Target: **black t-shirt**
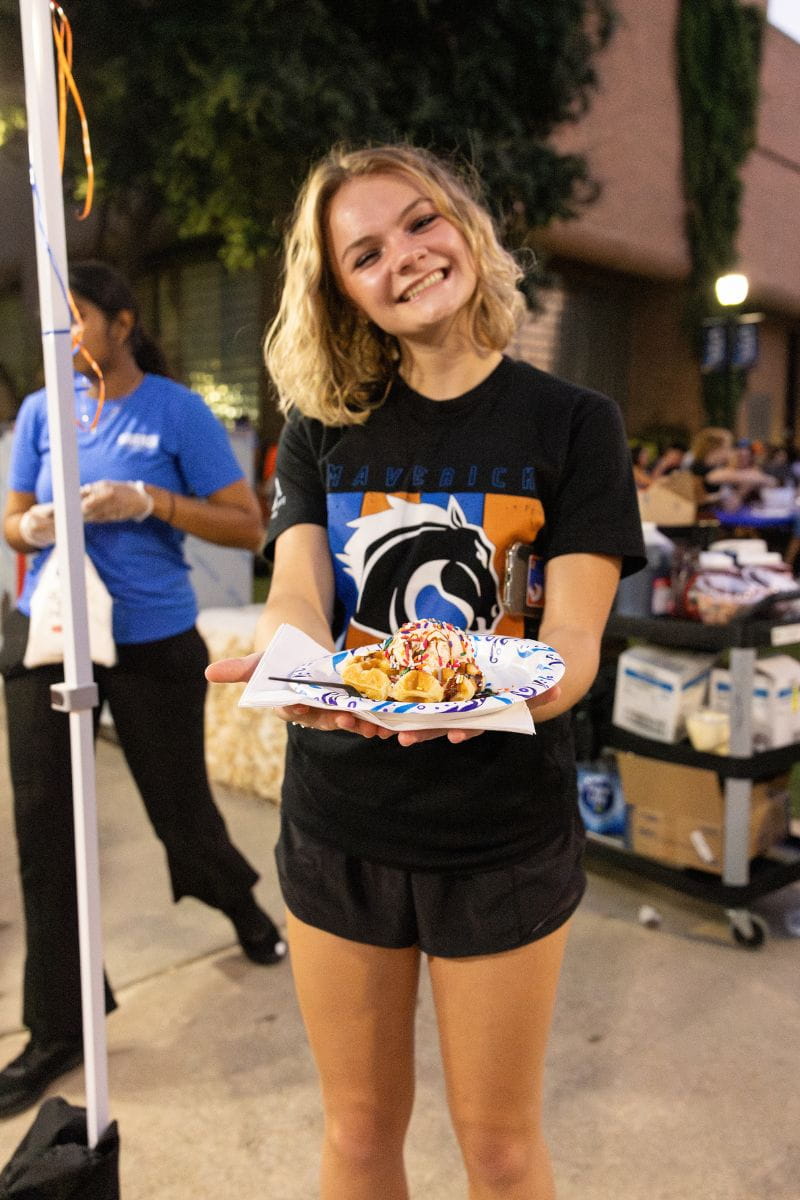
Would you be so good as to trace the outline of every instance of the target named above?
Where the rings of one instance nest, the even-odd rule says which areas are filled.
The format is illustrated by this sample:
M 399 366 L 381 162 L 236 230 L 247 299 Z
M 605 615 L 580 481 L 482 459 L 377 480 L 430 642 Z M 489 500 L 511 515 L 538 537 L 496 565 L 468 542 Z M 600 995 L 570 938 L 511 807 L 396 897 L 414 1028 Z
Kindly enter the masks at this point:
M 516 540 L 531 545 L 540 563 L 567 552 L 622 556 L 625 575 L 644 564 L 641 526 L 630 458 L 618 407 L 605 396 L 567 383 L 506 357 L 483 383 L 458 399 L 434 402 L 396 381 L 387 398 L 362 427 L 331 427 L 294 415 L 284 428 L 279 445 L 269 543 L 294 524 L 311 523 L 327 527 L 336 583 L 335 635 L 341 647 L 377 642 L 407 620 L 434 616 L 473 631 L 535 636 L 536 623 L 502 613 L 500 602 L 506 548 Z M 540 848 L 559 845 L 571 854 L 580 836 L 570 718 L 566 715 L 538 726 L 535 736 L 489 732 L 455 747 L 444 738 L 403 749 L 395 740 L 361 739 L 346 733 L 317 732 L 290 727 L 282 801 L 287 816 L 310 834 L 364 857 L 410 869 L 473 870 L 513 862 Z

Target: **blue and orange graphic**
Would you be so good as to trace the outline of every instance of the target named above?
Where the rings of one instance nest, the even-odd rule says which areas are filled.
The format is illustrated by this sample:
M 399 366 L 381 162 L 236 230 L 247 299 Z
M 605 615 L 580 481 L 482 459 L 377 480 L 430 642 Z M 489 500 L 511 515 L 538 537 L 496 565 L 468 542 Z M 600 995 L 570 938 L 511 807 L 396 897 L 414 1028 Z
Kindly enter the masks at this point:
M 345 645 L 350 648 L 375 642 L 405 622 L 428 616 L 477 632 L 523 636 L 522 618 L 504 613 L 500 607 L 505 549 L 516 540 L 532 544 L 544 523 L 543 507 L 537 498 L 504 494 L 340 492 L 328 494 L 328 532 L 335 568 L 337 595 L 344 605 L 347 630 Z

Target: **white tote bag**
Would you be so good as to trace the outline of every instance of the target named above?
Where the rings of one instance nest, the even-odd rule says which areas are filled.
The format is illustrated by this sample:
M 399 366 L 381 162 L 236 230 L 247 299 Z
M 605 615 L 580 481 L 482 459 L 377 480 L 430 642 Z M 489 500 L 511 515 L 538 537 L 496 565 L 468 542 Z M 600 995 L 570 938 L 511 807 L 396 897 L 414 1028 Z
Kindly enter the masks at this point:
M 64 636 L 62 616 L 62 592 L 56 547 L 54 547 L 41 573 L 31 598 L 30 626 L 23 665 L 29 668 L 64 661 Z M 89 555 L 85 554 L 84 559 L 91 661 L 106 666 L 113 666 L 117 659 L 112 630 L 112 599 Z

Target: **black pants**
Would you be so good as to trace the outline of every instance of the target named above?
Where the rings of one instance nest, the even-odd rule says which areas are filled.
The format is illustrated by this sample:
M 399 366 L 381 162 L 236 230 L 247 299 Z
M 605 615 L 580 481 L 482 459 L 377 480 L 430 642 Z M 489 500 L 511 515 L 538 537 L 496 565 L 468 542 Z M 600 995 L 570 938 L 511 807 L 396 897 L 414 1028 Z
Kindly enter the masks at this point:
M 113 668 L 94 667 L 101 703 L 107 700 L 125 757 L 156 833 L 166 849 L 174 899 L 188 894 L 226 912 L 245 899 L 259 876 L 232 843 L 209 787 L 204 754 L 205 644 L 194 627 L 183 634 L 150 643 L 117 646 L 118 662 Z M 23 1021 L 36 1038 L 79 1036 L 82 1029 L 72 791 L 68 717 L 50 707 L 50 686 L 64 679 L 62 664 L 27 669 L 22 666 L 29 620 L 15 609 L 6 620 L 0 665 L 5 681 L 10 770 L 14 790 L 15 818 L 27 938 L 24 990 Z M 107 1012 L 117 1006 L 106 980 Z

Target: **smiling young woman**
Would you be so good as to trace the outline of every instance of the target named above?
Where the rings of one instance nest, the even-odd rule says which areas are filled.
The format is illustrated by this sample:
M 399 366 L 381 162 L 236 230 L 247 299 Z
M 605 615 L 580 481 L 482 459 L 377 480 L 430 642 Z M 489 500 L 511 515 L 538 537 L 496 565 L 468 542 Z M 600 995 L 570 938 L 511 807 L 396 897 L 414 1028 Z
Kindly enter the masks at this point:
M 553 1200 L 554 1184 L 541 1124 L 543 1063 L 568 924 L 585 888 L 569 708 L 588 690 L 597 668 L 600 642 L 619 576 L 644 564 L 641 529 L 628 449 L 618 408 L 606 397 L 555 379 L 502 353 L 523 310 L 518 264 L 501 246 L 487 211 L 464 180 L 432 155 L 404 145 L 332 153 L 313 169 L 299 197 L 287 242 L 285 283 L 279 313 L 266 338 L 266 359 L 285 414 L 267 551 L 275 558 L 270 594 L 258 628 L 260 646 L 286 621 L 333 650 L 379 642 L 406 622 L 433 617 L 468 631 L 537 637 L 555 648 L 568 665 L 561 685 L 535 700 L 536 736 L 450 727 L 391 733 L 344 711 L 293 706 L 275 710 L 289 725 L 277 856 L 298 997 L 322 1084 L 325 1117 L 321 1193 L 324 1200 L 409 1200 L 402 1151 L 413 1102 L 413 1028 L 420 968 L 428 960 L 450 1110 L 472 1195 L 491 1200 Z M 510 546 L 526 542 L 541 574 L 538 618 L 503 611 L 503 571 Z M 221 682 L 249 679 L 258 656 L 211 664 L 207 678 Z
M 415 343 L 445 347 L 457 340 L 459 349 L 470 349 L 466 311 L 478 280 L 466 240 L 458 228 L 435 210 L 432 200 L 400 175 L 382 175 L 346 182 L 333 198 L 328 211 L 328 231 L 332 264 L 339 286 L 360 313 L 386 333 L 396 337 L 406 355 L 411 354 Z
M 445 222 L 462 237 L 476 281 L 462 317 L 467 341 L 461 345 L 481 356 L 491 356 L 509 342 L 525 309 L 518 286 L 523 274 L 518 264 L 500 245 L 487 210 L 473 198 L 471 182 L 453 172 L 432 154 L 404 145 L 390 145 L 331 155 L 320 170 L 312 171 L 299 195 L 286 249 L 287 270 L 278 315 L 267 336 L 266 351 L 270 373 L 278 389 L 280 410 L 288 414 L 296 397 L 305 397 L 303 410 L 329 423 L 358 424 L 366 420 L 396 370 L 400 357 L 399 339 L 355 306 L 347 293 L 334 256 L 327 253 L 329 207 L 347 183 L 382 179 L 405 185 L 419 204 L 422 227 L 417 236 L 425 237 L 426 219 L 434 226 Z M 378 221 L 401 215 L 381 212 Z M 362 246 L 362 256 L 378 248 Z M 377 226 L 360 234 L 378 234 Z M 441 372 L 444 358 L 433 365 Z

